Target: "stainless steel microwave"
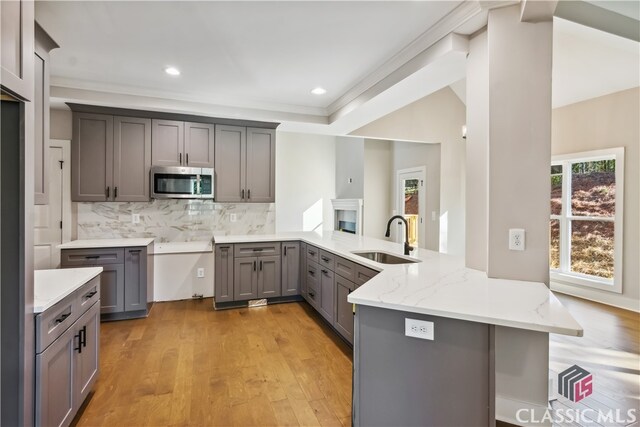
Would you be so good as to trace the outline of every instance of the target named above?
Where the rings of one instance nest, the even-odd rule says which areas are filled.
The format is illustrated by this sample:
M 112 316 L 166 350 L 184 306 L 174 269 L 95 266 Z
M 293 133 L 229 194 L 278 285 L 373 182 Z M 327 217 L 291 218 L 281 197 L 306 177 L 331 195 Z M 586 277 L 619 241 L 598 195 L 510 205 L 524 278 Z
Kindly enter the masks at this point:
M 150 179 L 151 187 L 151 198 L 156 199 L 214 199 L 214 172 L 213 168 L 172 167 L 152 166 Z

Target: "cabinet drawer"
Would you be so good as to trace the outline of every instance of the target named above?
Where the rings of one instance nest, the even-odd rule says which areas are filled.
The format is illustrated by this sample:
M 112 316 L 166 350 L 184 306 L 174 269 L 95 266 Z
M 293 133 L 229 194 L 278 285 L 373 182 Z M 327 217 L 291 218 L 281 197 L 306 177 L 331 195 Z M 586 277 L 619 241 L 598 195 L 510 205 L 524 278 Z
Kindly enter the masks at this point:
M 100 299 L 100 274 L 98 276 L 91 280 L 85 284 L 75 292 L 76 303 L 78 308 L 78 313 L 83 313 L 87 310 L 96 302 Z
M 234 257 L 264 256 L 280 255 L 281 247 L 281 242 L 269 242 L 267 243 L 250 243 L 236 244 L 234 248 Z
M 81 249 L 63 250 L 61 263 L 63 267 L 90 266 L 97 265 L 124 264 L 124 248 L 104 248 L 102 249 L 93 249 L 89 250 L 85 249 Z
M 356 276 L 354 280 L 355 284 L 359 286 L 365 283 L 379 273 L 379 272 L 358 264 L 356 264 Z
M 355 280 L 356 274 L 356 264 L 353 262 L 337 256 L 336 255 L 334 263 L 334 272 L 338 275 L 352 282 L 356 281 Z
M 319 255 L 319 261 L 318 261 L 321 266 L 328 269 L 332 271 L 334 271 L 334 265 L 336 256 L 326 251 L 322 250 L 320 250 Z
M 36 352 L 37 354 L 42 352 L 68 329 L 79 317 L 79 310 L 77 304 L 76 293 L 72 293 L 56 304 L 35 317 L 36 335 Z
M 319 256 L 320 250 L 317 248 L 313 246 L 309 245 L 307 245 L 306 254 L 307 258 L 315 262 L 319 262 Z

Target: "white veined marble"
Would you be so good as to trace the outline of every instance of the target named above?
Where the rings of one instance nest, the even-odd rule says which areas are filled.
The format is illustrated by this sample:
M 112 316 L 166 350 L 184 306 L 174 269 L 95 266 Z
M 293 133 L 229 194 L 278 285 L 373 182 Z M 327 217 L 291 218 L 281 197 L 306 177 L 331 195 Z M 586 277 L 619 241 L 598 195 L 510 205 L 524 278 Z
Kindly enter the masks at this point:
M 113 238 L 111 239 L 86 239 L 76 240 L 64 243 L 57 246 L 58 249 L 75 249 L 98 248 L 123 247 L 132 247 L 147 246 L 155 240 L 152 238 Z
M 54 269 L 46 270 L 36 270 L 34 274 L 34 313 L 41 313 L 54 305 L 97 276 L 103 271 L 103 267 L 88 267 L 86 268 Z

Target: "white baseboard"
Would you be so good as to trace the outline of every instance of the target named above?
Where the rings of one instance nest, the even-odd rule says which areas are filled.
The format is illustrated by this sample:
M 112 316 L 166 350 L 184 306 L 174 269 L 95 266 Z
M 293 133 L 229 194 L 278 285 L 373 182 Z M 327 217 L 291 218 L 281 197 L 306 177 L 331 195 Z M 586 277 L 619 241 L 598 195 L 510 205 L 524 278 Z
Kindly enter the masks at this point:
M 552 291 L 561 293 L 581 298 L 603 304 L 635 312 L 640 313 L 640 300 L 629 298 L 623 295 L 589 288 L 582 288 L 571 285 L 551 281 L 550 287 Z
M 496 419 L 505 422 L 515 425 L 528 427 L 530 426 L 543 427 L 552 427 L 552 422 L 540 422 L 544 417 L 545 413 L 550 409 L 548 406 L 524 402 L 501 396 L 496 395 Z M 518 411 L 521 411 L 522 421 L 518 420 Z M 526 423 L 530 419 L 536 420 L 536 422 Z

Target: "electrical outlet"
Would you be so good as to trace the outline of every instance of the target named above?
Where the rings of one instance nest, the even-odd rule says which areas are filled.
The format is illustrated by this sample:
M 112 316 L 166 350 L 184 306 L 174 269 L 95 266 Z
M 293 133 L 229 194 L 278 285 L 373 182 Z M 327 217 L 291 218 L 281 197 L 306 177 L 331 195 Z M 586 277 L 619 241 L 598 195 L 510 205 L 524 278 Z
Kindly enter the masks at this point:
M 525 229 L 509 229 L 509 249 L 516 251 L 525 251 Z
M 230 222 L 232 222 L 232 223 L 237 221 L 237 214 L 233 213 L 232 213 L 230 215 Z
M 434 340 L 434 323 L 432 322 L 419 320 L 415 319 L 405 318 L 405 335 L 411 337 L 429 340 Z
M 140 214 L 134 213 L 132 215 L 132 222 L 133 224 L 137 224 L 140 223 Z
M 204 278 L 205 276 L 205 269 L 203 268 L 198 268 L 197 271 L 197 277 L 200 278 Z

